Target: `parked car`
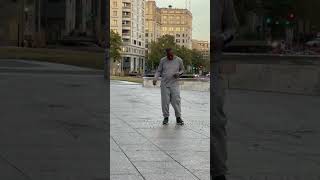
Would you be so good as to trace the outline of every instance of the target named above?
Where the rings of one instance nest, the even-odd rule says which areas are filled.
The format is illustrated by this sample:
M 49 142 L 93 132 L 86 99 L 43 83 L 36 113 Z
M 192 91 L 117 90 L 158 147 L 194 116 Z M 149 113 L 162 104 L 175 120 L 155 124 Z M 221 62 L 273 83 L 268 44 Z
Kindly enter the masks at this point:
M 229 45 L 225 47 L 223 51 L 225 52 L 234 53 L 268 53 L 272 51 L 272 46 L 265 41 L 234 41 L 229 44 Z
M 306 42 L 306 45 L 312 47 L 320 47 L 320 37 L 318 37 L 310 41 Z

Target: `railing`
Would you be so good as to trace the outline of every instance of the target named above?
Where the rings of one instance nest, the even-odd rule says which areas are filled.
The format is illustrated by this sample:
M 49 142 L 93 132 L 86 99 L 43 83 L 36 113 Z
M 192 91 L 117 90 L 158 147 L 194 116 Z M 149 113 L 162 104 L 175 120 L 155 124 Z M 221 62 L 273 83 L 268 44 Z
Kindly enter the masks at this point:
M 122 36 L 130 36 L 132 34 L 128 33 L 122 33 Z
M 123 27 L 131 27 L 131 24 L 122 24 Z

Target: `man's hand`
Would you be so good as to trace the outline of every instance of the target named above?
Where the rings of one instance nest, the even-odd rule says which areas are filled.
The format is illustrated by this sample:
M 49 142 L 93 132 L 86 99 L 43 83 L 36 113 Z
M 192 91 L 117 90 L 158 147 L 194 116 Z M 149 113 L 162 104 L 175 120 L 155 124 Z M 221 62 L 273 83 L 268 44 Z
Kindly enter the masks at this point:
M 153 85 L 156 86 L 157 82 L 157 80 L 155 78 L 153 81 Z
M 179 73 L 175 73 L 173 76 L 175 77 L 173 78 L 179 78 L 180 76 L 180 74 Z

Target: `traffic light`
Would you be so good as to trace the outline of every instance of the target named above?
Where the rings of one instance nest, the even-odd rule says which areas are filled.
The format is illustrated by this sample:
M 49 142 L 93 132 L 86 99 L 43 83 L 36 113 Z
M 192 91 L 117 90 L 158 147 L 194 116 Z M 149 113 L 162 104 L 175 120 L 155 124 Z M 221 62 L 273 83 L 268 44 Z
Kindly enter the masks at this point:
M 266 19 L 266 23 L 269 24 L 271 24 L 272 20 L 272 18 L 271 17 L 267 17 Z
M 287 26 L 293 25 L 295 22 L 296 17 L 295 13 L 291 12 L 289 12 L 287 18 L 287 19 L 285 23 Z
M 289 17 L 290 20 L 294 20 L 295 18 L 295 14 L 293 13 L 289 13 L 288 17 Z
M 286 25 L 290 25 L 290 21 L 286 21 L 285 23 Z

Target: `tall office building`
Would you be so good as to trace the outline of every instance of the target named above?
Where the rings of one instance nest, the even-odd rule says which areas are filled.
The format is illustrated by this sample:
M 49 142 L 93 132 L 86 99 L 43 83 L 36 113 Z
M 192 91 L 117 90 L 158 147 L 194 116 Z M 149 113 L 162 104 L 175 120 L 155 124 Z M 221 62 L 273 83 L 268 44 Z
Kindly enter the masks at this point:
M 145 57 L 145 0 L 111 0 L 110 3 L 110 26 L 111 30 L 118 33 L 121 37 L 123 42 L 122 53 L 121 68 L 123 72 L 127 73 L 131 73 L 136 72 L 141 73 L 144 71 Z
M 183 46 L 190 49 L 192 48 L 192 13 L 187 9 L 182 9 L 172 8 L 172 6 L 167 7 L 169 8 L 160 8 L 161 20 L 161 34 L 162 36 L 167 34 L 171 35 L 175 37 L 175 40 L 178 45 Z
M 201 52 L 202 56 L 204 60 L 209 60 L 210 58 L 210 48 L 209 43 L 208 41 L 198 40 L 193 39 L 192 42 L 192 49 L 195 49 Z
M 152 41 L 156 41 L 161 35 L 161 19 L 160 10 L 157 6 L 155 1 L 153 0 L 149 0 L 146 4 L 146 13 L 145 11 L 146 19 L 145 32 L 146 44 L 146 48 L 148 48 L 148 44 L 152 42 Z
M 175 40 L 178 45 L 183 46 L 190 49 L 192 48 L 192 13 L 187 9 L 183 9 L 173 8 L 170 6 L 167 8 L 161 8 L 157 7 L 155 0 L 148 0 L 146 6 L 146 42 L 149 43 L 152 41 L 155 41 L 160 37 L 164 35 L 171 35 L 175 37 Z

